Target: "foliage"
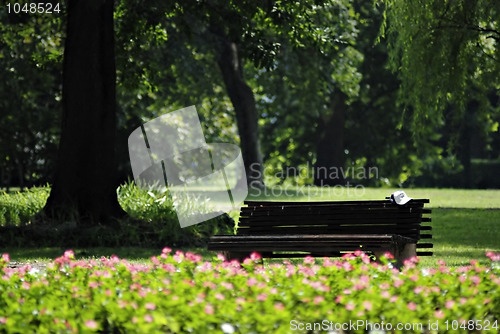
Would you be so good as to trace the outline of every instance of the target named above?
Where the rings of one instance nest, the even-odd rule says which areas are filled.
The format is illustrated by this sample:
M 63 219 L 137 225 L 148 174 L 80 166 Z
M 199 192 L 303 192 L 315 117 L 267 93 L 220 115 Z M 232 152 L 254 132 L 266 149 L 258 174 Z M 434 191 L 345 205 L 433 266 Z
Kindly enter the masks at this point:
M 35 14 L 9 14 L 3 7 L 0 13 L 0 69 L 0 131 L 2 138 L 0 145 L 0 182 L 5 185 L 16 185 L 21 187 L 35 183 L 39 184 L 47 181 L 53 171 L 58 136 L 59 116 L 59 107 L 61 99 L 61 78 L 63 39 L 62 27 L 63 21 L 59 15 Z
M 182 198 L 177 199 L 179 206 L 174 209 L 174 203 L 172 197 L 166 188 L 159 189 L 157 186 L 152 186 L 148 189 L 136 186 L 133 182 L 128 182 L 118 188 L 118 199 L 121 206 L 128 214 L 132 220 L 145 222 L 148 230 L 153 234 L 152 239 L 161 244 L 162 242 L 171 245 L 181 246 L 184 245 L 199 245 L 205 243 L 209 236 L 216 234 L 234 233 L 234 222 L 229 216 L 225 214 L 205 222 L 184 228 L 180 228 L 177 218 L 177 214 L 175 210 L 186 213 L 193 212 L 202 212 L 204 204 L 197 198 L 190 197 L 184 194 Z M 192 207 L 196 205 L 196 209 Z
M 289 333 L 301 326 L 301 332 L 316 332 L 335 329 L 335 324 L 356 323 L 360 326 L 351 329 L 351 333 L 364 333 L 368 323 L 393 327 L 395 333 L 419 333 L 438 322 L 439 332 L 450 332 L 454 321 L 461 332 L 460 325 L 464 326 L 463 332 L 474 332 L 480 326 L 488 326 L 489 330 L 498 331 L 500 307 L 500 254 L 487 253 L 492 261 L 491 266 L 480 266 L 472 260 L 469 266 L 451 269 L 443 263 L 436 269 L 419 269 L 415 260 L 408 261 L 401 272 L 392 268 L 386 259 L 382 258 L 381 263 L 373 262 L 364 253 L 348 254 L 341 260 L 305 258 L 302 264 L 294 265 L 287 261 L 265 267 L 259 264 L 260 255 L 254 253 L 242 263 L 236 261 L 228 262 L 221 256 L 213 261 L 203 261 L 199 255 L 177 251 L 174 255 L 169 248 L 164 248 L 161 255 L 151 258 L 151 264 L 134 264 L 115 256 L 87 261 L 76 261 L 72 251 L 67 251 L 43 270 L 27 267 L 15 269 L 7 267 L 9 256 L 5 253 L 0 261 L 1 275 L 0 282 L 0 331 L 7 333 L 48 331 L 62 333 L 70 332 L 133 333 L 204 333 L 218 331 L 225 333 L 271 332 L 276 333 Z M 400 323 L 404 325 L 423 327 L 401 330 L 394 328 Z
M 128 215 L 117 222 L 117 226 L 111 227 L 99 226 L 91 228 L 78 228 L 74 221 L 41 221 L 35 216 L 44 206 L 50 192 L 50 187 L 34 188 L 13 194 L 6 193 L 0 194 L 0 225 L 3 229 L 0 238 L 2 245 L 21 246 L 58 246 L 66 247 L 79 245 L 80 247 L 93 246 L 106 246 L 110 247 L 129 246 L 138 246 L 159 247 L 166 244 L 174 246 L 198 246 L 205 245 L 210 236 L 216 234 L 229 234 L 234 233 L 234 221 L 226 214 L 212 219 L 203 223 L 183 228 L 179 225 L 173 203 L 167 190 L 160 191 L 155 187 L 144 189 L 136 186 L 132 181 L 121 186 L 117 190 L 119 202 Z M 197 204 L 197 211 L 204 205 L 194 198 L 186 197 L 179 201 L 181 205 L 178 210 L 193 211 L 192 206 Z
M 272 180 L 270 184 L 284 182 L 285 178 L 294 179 L 294 175 L 288 175 L 284 172 L 288 166 L 297 169 L 311 168 L 315 163 L 318 154 L 316 144 L 324 134 L 319 129 L 334 113 L 331 107 L 333 97 L 343 93 L 349 98 L 349 102 L 355 100 L 359 92 L 359 83 L 361 76 L 358 69 L 363 59 L 363 55 L 356 47 L 359 28 L 359 22 L 357 14 L 349 1 L 338 1 L 334 3 L 328 2 L 311 8 L 307 13 L 318 40 L 316 43 L 305 43 L 299 47 L 290 40 L 280 39 L 280 50 L 271 70 L 257 71 L 250 82 L 255 88 L 261 118 L 259 122 L 264 144 L 263 149 L 265 156 L 267 169 L 276 174 L 283 171 L 284 178 Z M 307 178 L 297 178 L 294 182 L 300 185 L 312 182 Z
M 0 193 L 0 226 L 21 225 L 25 225 L 31 223 L 35 214 L 39 212 L 44 206 L 50 193 L 50 189 L 47 185 L 46 187 L 35 187 L 12 193 L 4 192 Z
M 413 110 L 414 130 L 417 135 L 422 135 L 422 129 L 438 125 L 444 121 L 443 113 L 450 104 L 454 106 L 454 120 L 465 127 L 472 120 L 466 116 L 466 109 L 473 109 L 468 103 L 475 100 L 478 104 L 479 118 L 485 121 L 479 130 L 489 132 L 495 124 L 491 107 L 497 105 L 499 82 L 497 75 L 500 69 L 499 52 L 500 28 L 499 23 L 500 7 L 498 2 L 493 0 L 467 1 L 448 1 L 444 0 L 422 1 L 400 1 L 386 0 L 380 2 L 385 5 L 385 23 L 382 27 L 382 34 L 387 35 L 392 69 L 398 72 L 402 83 L 399 93 L 400 101 Z

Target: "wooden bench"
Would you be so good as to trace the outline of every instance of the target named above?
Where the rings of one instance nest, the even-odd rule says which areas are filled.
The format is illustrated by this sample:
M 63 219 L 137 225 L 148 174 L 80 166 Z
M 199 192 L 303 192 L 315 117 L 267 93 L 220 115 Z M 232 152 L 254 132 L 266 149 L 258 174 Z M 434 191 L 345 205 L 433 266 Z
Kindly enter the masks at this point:
M 240 213 L 237 235 L 216 235 L 209 239 L 208 250 L 225 252 L 229 258 L 243 259 L 254 251 L 260 253 L 263 257 L 274 258 L 303 257 L 307 255 L 332 257 L 359 250 L 378 256 L 388 251 L 396 258 L 399 265 L 412 256 L 429 256 L 433 254 L 429 249 L 434 247 L 432 243 L 421 241 L 431 239 L 431 226 L 421 224 L 431 222 L 431 218 L 424 216 L 431 213 L 431 209 L 425 209 L 424 204 L 429 203 L 429 199 L 414 199 L 404 205 L 397 205 L 388 200 L 359 201 L 297 202 L 245 201 Z

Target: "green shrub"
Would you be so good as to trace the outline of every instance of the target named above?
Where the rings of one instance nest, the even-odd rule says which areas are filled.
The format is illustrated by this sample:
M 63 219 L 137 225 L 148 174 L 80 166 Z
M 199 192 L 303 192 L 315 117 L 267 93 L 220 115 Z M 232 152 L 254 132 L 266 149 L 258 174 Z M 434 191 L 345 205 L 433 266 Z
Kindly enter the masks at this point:
M 137 246 L 160 247 L 164 245 L 178 246 L 204 246 L 210 236 L 219 233 L 225 234 L 234 232 L 234 222 L 229 216 L 225 214 L 205 222 L 184 228 L 180 227 L 172 201 L 166 188 L 161 189 L 152 186 L 148 189 L 139 188 L 131 181 L 117 188 L 118 201 L 128 215 L 120 220 L 116 226 L 99 225 L 88 227 L 77 225 L 75 221 L 39 221 L 32 225 L 35 214 L 41 210 L 45 204 L 50 192 L 50 188 L 46 187 L 26 189 L 21 192 L 0 194 L 0 225 L 3 229 L 0 234 L 0 244 L 14 246 L 50 246 L 73 247 L 102 246 L 114 247 L 121 246 Z M 183 206 L 179 210 L 192 210 L 195 204 L 197 210 L 204 210 L 203 204 L 199 199 L 186 196 L 182 200 Z
M 4 192 L 0 193 L 0 226 L 14 226 L 25 225 L 31 223 L 34 215 L 44 207 L 50 192 L 50 188 L 46 186 L 44 187 L 35 187 L 12 193 Z
M 155 185 L 145 188 L 137 187 L 133 182 L 129 182 L 117 188 L 119 202 L 122 207 L 133 220 L 147 222 L 146 233 L 153 235 L 155 240 L 157 240 L 156 244 L 163 245 L 167 244 L 175 246 L 197 246 L 205 244 L 210 236 L 218 233 L 225 234 L 233 233 L 234 227 L 234 222 L 229 216 L 225 214 L 205 222 L 184 228 L 180 227 L 171 197 L 167 188 L 161 188 Z M 192 206 L 196 206 L 197 211 L 204 211 L 203 203 L 197 198 L 193 198 L 186 195 L 182 200 L 183 206 L 176 209 L 187 211 L 194 211 Z M 128 228 L 135 229 L 129 222 L 127 224 Z M 132 231 L 133 235 L 141 232 L 139 231 Z
M 135 264 L 115 257 L 77 262 L 71 250 L 40 271 L 27 267 L 14 269 L 6 267 L 9 260 L 5 253 L 0 263 L 0 333 L 70 333 L 74 332 L 89 333 L 298 333 L 340 332 L 335 328 L 347 324 L 349 333 L 367 333 L 369 328 L 382 328 L 391 333 L 421 333 L 427 330 L 442 333 L 497 333 L 499 328 L 500 300 L 500 268 L 496 265 L 500 259 L 500 254 L 488 254 L 493 261 L 491 266 L 480 266 L 474 261 L 468 266 L 452 269 L 441 263 L 437 269 L 419 269 L 415 261 L 408 261 L 402 271 L 393 270 L 384 258 L 381 263 L 372 262 L 364 253 L 350 254 L 339 260 L 305 258 L 301 264 L 293 265 L 287 261 L 266 266 L 260 265 L 260 256 L 254 253 L 241 264 L 236 261 L 225 262 L 221 256 L 211 262 L 203 262 L 201 256 L 179 251 L 172 255 L 167 247 L 160 256 L 152 257 L 150 264 Z M 407 328 L 396 329 L 401 324 Z

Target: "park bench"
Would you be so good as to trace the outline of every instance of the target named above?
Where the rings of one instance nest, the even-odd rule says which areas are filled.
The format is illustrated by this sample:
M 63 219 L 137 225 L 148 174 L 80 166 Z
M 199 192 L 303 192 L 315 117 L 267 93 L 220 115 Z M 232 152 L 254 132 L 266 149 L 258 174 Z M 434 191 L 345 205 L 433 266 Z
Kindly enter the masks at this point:
M 429 249 L 434 247 L 429 241 L 432 237 L 431 233 L 432 227 L 421 223 L 431 222 L 431 217 L 424 217 L 432 212 L 423 205 L 429 203 L 429 199 L 414 199 L 403 205 L 398 205 L 388 200 L 352 201 L 290 202 L 256 201 L 245 201 L 241 208 L 237 235 L 217 235 L 210 238 L 207 250 L 224 252 L 228 258 L 241 260 L 254 251 L 268 258 L 283 258 L 311 256 L 333 257 L 358 250 L 378 256 L 389 251 L 396 259 L 398 264 L 402 264 L 404 260 L 414 256 L 429 256 L 433 254 Z

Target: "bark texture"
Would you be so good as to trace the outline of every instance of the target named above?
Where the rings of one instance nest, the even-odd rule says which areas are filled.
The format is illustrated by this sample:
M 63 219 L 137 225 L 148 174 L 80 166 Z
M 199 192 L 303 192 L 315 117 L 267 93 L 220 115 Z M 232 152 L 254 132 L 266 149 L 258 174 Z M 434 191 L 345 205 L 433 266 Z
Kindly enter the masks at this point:
M 68 4 L 67 36 L 65 46 L 63 68 L 63 112 L 61 137 L 58 156 L 58 163 L 51 193 L 44 212 L 51 217 L 60 219 L 75 218 L 81 224 L 110 223 L 110 218 L 124 214 L 117 201 L 116 190 L 115 140 L 116 124 L 116 99 L 115 95 L 116 83 L 113 18 L 113 0 L 70 0 Z
M 235 110 L 240 141 L 247 179 L 249 187 L 263 187 L 263 177 L 262 156 L 260 146 L 258 131 L 258 116 L 254 96 L 251 89 L 244 80 L 241 60 L 238 54 L 238 49 L 237 44 L 226 39 L 221 42 L 218 59 L 218 63 L 229 96 Z

